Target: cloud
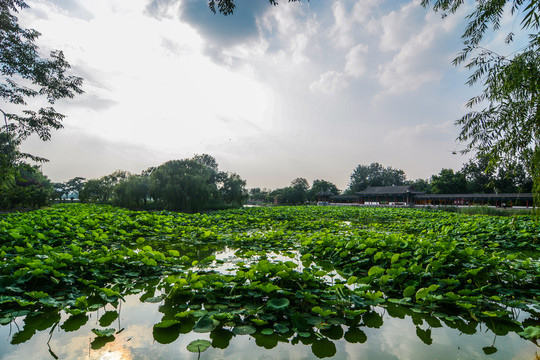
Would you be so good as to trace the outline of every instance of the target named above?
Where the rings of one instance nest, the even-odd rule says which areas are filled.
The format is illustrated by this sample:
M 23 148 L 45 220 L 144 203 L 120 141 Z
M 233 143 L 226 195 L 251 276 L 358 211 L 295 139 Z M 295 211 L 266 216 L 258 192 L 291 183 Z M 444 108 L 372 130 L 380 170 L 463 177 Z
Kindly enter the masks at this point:
M 408 43 L 414 35 L 421 31 L 425 23 L 425 19 L 426 11 L 421 8 L 417 3 L 412 2 L 403 6 L 398 10 L 391 11 L 390 13 L 382 17 L 379 23 L 382 31 L 380 39 L 380 49 L 384 51 L 392 51 L 400 50 L 404 44 Z
M 88 179 L 101 177 L 120 169 L 137 173 L 151 166 L 156 166 L 172 158 L 170 154 L 160 152 L 142 145 L 135 145 L 117 141 L 109 141 L 86 133 L 68 125 L 61 131 L 53 133 L 52 142 L 43 142 L 33 136 L 22 145 L 23 151 L 49 159 L 50 161 L 41 165 L 46 174 L 55 174 L 51 177 L 53 181 L 64 181 L 76 176 L 81 176 Z
M 338 47 L 348 48 L 352 46 L 356 40 L 357 35 L 360 31 L 359 27 L 366 26 L 372 13 L 378 4 L 378 0 L 365 0 L 363 1 L 355 2 L 353 6 L 350 5 L 351 1 L 335 1 L 332 5 L 332 11 L 334 19 L 334 24 L 330 31 L 330 37 Z
M 44 0 L 61 9 L 70 16 L 73 17 L 84 20 L 90 20 L 94 18 L 91 12 L 90 12 L 82 5 L 81 5 L 79 1 L 75 0 Z
M 256 17 L 258 16 L 268 8 L 268 4 L 263 1 L 241 0 L 237 0 L 234 15 L 230 16 L 225 16 L 219 13 L 214 14 L 209 10 L 207 1 L 195 0 L 150 0 L 145 7 L 145 14 L 159 20 L 166 18 L 178 17 L 181 21 L 187 23 L 192 27 L 212 46 L 228 47 L 256 39 L 258 31 Z
M 166 18 L 172 18 L 176 15 L 178 7 L 181 1 L 177 0 L 150 0 L 147 4 L 144 10 L 145 15 L 150 16 L 158 20 L 162 20 Z
M 346 57 L 345 73 L 355 78 L 362 76 L 367 70 L 367 66 L 365 58 L 368 51 L 368 46 L 363 44 L 358 44 L 352 48 L 349 52 Z
M 340 72 L 333 71 L 329 71 L 322 74 L 318 80 L 312 83 L 309 87 L 310 91 L 315 92 L 326 94 L 330 94 L 346 88 L 348 84 L 347 81 L 347 77 L 344 73 Z
M 378 66 L 377 77 L 383 89 L 379 96 L 415 91 L 425 84 L 439 81 L 442 77 L 456 51 L 453 47 L 457 45 L 455 30 L 459 21 L 457 15 L 443 21 L 435 13 L 429 12 L 419 6 L 414 1 L 398 10 L 390 12 L 379 21 L 384 31 L 381 37 L 380 49 L 384 51 L 398 51 L 393 57 Z
M 61 100 L 60 102 L 64 108 L 86 108 L 98 112 L 110 109 L 112 107 L 118 104 L 118 101 L 106 98 L 98 94 L 85 93 L 85 94 L 77 96 L 76 98 L 67 100 Z
M 327 94 L 338 92 L 347 88 L 351 78 L 358 78 L 365 74 L 367 70 L 366 57 L 368 50 L 367 45 L 359 44 L 350 49 L 350 50 L 346 56 L 346 63 L 343 71 L 338 71 L 330 70 L 320 75 L 319 79 L 311 83 L 309 87 L 311 92 Z

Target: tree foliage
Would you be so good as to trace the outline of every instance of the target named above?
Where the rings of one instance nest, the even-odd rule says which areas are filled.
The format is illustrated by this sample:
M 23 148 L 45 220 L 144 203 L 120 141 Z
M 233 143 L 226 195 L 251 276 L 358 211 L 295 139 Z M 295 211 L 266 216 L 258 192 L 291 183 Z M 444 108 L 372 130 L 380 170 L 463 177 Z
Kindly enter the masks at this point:
M 472 109 L 480 106 L 481 110 L 472 110 L 456 122 L 462 127 L 458 140 L 469 142 L 465 151 L 475 150 L 480 156 L 489 158 L 491 167 L 500 162 L 512 163 L 517 160 L 527 161 L 533 178 L 536 202 L 540 201 L 540 31 L 540 0 L 485 0 L 475 2 L 475 9 L 466 17 L 469 21 L 462 36 L 464 47 L 462 51 L 454 60 L 455 66 L 466 62 L 466 67 L 473 71 L 468 81 L 469 86 L 482 81 L 484 87 L 483 92 L 469 100 L 467 106 Z M 521 30 L 528 35 L 528 44 L 523 48 L 508 55 L 500 55 L 479 45 L 490 27 L 495 31 L 500 30 L 502 17 L 506 15 L 508 10 L 515 19 L 521 18 Z M 433 6 L 434 11 L 441 11 L 444 16 L 455 12 L 463 4 L 463 0 L 422 0 L 422 6 Z M 508 43 L 514 40 L 514 33 L 509 33 L 506 39 Z
M 438 175 L 433 175 L 431 179 L 432 193 L 439 194 L 453 194 L 466 193 L 467 189 L 467 182 L 464 174 L 460 172 L 455 172 L 451 169 L 442 169 Z
M 157 167 L 152 167 L 137 175 L 122 171 L 118 171 L 98 179 L 89 180 L 85 185 L 80 197 L 83 202 L 111 203 L 119 206 L 136 209 L 163 209 L 187 212 L 196 212 L 208 209 L 219 209 L 234 206 L 241 206 L 247 197 L 246 182 L 238 174 L 219 172 L 217 161 L 210 154 L 195 155 L 192 159 L 172 160 Z
M 238 174 L 234 173 L 230 173 L 224 180 L 220 190 L 221 197 L 223 201 L 227 204 L 233 204 L 239 206 L 241 206 L 247 198 L 248 194 L 246 188 L 246 181 L 242 179 Z
M 19 24 L 16 15 L 19 11 L 28 7 L 24 0 L 0 0 L 0 70 L 2 77 L 0 81 L 0 96 L 2 100 L 0 111 L 2 115 L 0 129 L 0 192 L 8 191 L 14 185 L 21 165 L 27 159 L 38 161 L 46 161 L 42 158 L 19 152 L 19 146 L 29 135 L 36 134 L 42 141 L 50 140 L 52 130 L 62 128 L 63 115 L 57 112 L 52 106 L 56 100 L 64 98 L 71 98 L 81 93 L 82 78 L 68 75 L 69 65 L 64 56 L 62 51 L 52 51 L 47 59 L 42 57 L 35 43 L 41 34 L 35 30 L 22 28 Z M 37 108 L 32 109 L 27 107 L 30 99 Z M 37 105 L 41 102 L 43 106 Z
M 4 189 L 1 193 L 0 202 L 0 208 L 9 208 L 24 207 L 22 208 L 34 207 L 38 208 L 49 204 L 54 194 L 54 190 L 53 185 L 47 177 L 40 171 L 39 167 L 26 164 L 19 164 L 15 169 L 15 177 L 14 184 L 8 188 Z
M 144 207 L 147 203 L 149 195 L 150 177 L 143 174 L 141 175 L 131 175 L 116 185 L 113 190 L 114 196 L 114 203 L 117 205 L 128 208 L 134 208 L 139 209 Z
M 313 181 L 311 188 L 308 193 L 308 200 L 311 201 L 317 201 L 317 194 L 322 191 L 329 191 L 334 195 L 338 195 L 340 192 L 336 185 L 328 181 L 324 180 L 318 180 L 318 179 Z
M 367 166 L 365 165 L 358 165 L 351 175 L 350 174 L 349 192 L 353 193 L 361 191 L 370 186 L 382 186 L 403 185 L 406 180 L 406 176 L 403 170 L 399 169 L 394 169 L 391 167 L 384 167 L 380 164 L 375 162 Z

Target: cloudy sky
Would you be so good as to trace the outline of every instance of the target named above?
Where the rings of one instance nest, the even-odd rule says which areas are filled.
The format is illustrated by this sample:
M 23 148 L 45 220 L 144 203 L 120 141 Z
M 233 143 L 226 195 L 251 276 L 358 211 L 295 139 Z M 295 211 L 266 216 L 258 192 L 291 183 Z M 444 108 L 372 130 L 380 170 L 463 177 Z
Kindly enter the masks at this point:
M 32 9 L 19 13 L 20 23 L 43 33 L 37 44 L 44 53 L 57 49 L 63 50 L 75 74 L 84 78 L 84 94 L 68 101 L 57 102 L 56 109 L 66 115 L 65 128 L 54 133 L 52 141 L 44 143 L 32 138 L 24 144 L 23 150 L 51 159 L 42 169 L 54 181 L 64 181 L 76 176 L 98 178 L 119 169 L 136 173 L 169 160 L 207 153 L 216 157 L 221 170 L 239 173 L 248 183 L 248 187 L 283 187 L 298 177 L 333 181 L 341 190 L 347 187 L 350 175 L 357 165 L 376 162 L 404 170 L 410 179 L 427 178 L 445 168 L 459 169 L 468 158 L 452 153 L 465 147 L 455 141 L 459 131 L 453 122 L 466 112 L 465 102 L 481 89 L 465 86 L 469 71 L 451 66 L 451 61 L 462 46 L 460 39 L 467 7 L 446 19 L 410 0 L 315 0 L 269 6 L 267 0 L 237 0 L 237 8 L 233 16 L 214 15 L 209 11 L 205 0 L 138 0 L 122 1 L 100 0 L 27 0 Z M 496 49 L 501 46 L 505 33 L 486 40 L 485 46 Z

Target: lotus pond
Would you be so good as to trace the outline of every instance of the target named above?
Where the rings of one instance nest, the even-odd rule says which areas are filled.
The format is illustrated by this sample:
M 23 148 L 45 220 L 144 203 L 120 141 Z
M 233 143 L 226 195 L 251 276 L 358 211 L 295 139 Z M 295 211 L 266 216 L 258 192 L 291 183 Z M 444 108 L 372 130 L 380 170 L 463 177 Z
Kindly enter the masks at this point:
M 137 212 L 106 206 L 76 204 L 55 206 L 46 210 L 0 215 L 0 359 L 219 359 L 297 359 L 316 358 L 361 359 L 539 359 L 540 349 L 540 228 L 531 217 L 472 216 L 424 210 L 406 209 L 334 207 L 299 207 L 253 208 L 204 214 L 184 214 L 164 212 Z

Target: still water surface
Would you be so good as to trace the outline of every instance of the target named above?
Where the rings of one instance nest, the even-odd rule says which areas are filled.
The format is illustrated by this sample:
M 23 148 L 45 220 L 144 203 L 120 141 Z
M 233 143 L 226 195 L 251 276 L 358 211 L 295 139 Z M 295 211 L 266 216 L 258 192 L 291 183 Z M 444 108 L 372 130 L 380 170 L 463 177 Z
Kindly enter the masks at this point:
M 18 318 L 13 322 L 0 328 L 0 360 L 31 359 L 98 359 L 105 360 L 152 359 L 198 359 L 200 354 L 190 352 L 186 348 L 191 341 L 198 339 L 208 339 L 213 345 L 200 355 L 200 359 L 313 359 L 321 358 L 340 359 L 507 359 L 535 359 L 540 350 L 536 343 L 520 338 L 514 331 L 502 336 L 498 336 L 484 324 L 462 322 L 459 329 L 453 329 L 435 317 L 427 314 L 418 314 L 397 306 L 389 308 L 377 307 L 374 312 L 365 314 L 358 326 L 337 325 L 321 332 L 325 337 L 317 340 L 301 338 L 294 334 L 274 335 L 269 336 L 258 333 L 250 335 L 235 335 L 227 327 L 219 328 L 210 333 L 198 333 L 171 328 L 165 333 L 157 333 L 152 326 L 162 320 L 164 305 L 159 303 L 142 303 L 139 295 L 129 295 L 116 310 L 111 305 L 89 314 L 87 319 L 77 326 L 62 326 L 70 316 L 64 313 L 54 314 L 49 320 L 33 321 Z M 115 334 L 101 342 L 91 330 L 95 328 L 101 328 L 99 321 L 105 311 L 118 311 L 119 317 L 107 327 L 115 329 Z M 498 334 L 505 333 L 504 329 L 498 329 Z

